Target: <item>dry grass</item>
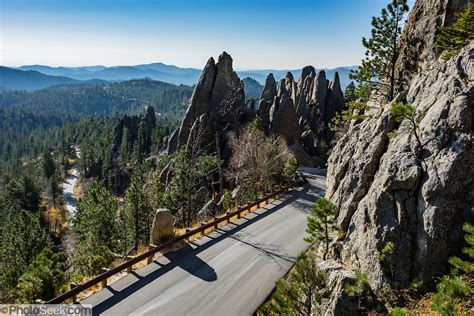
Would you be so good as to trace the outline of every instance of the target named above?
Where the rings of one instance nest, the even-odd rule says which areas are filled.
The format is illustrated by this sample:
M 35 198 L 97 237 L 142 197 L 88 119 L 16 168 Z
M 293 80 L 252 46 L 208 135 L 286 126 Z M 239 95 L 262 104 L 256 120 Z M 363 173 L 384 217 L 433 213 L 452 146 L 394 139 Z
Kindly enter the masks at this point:
M 65 210 L 61 208 L 57 207 L 48 207 L 44 213 L 43 215 L 44 215 L 45 220 L 49 223 L 50 229 L 50 230 L 56 234 L 59 234 L 63 232 L 68 226 L 68 221 Z

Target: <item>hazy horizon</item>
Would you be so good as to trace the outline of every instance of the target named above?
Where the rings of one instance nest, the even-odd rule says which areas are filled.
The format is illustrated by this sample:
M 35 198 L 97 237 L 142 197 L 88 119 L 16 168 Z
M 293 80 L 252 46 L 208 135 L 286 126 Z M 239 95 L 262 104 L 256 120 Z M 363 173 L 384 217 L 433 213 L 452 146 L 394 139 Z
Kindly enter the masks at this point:
M 3 66 L 12 68 L 40 66 L 45 66 L 53 68 L 58 68 L 62 67 L 75 69 L 73 68 L 99 67 L 104 67 L 108 68 L 115 67 L 130 67 L 142 65 L 152 64 L 156 64 L 160 63 L 169 66 L 173 66 L 178 67 L 183 69 L 187 68 L 192 69 L 196 69 L 200 70 L 202 68 L 194 67 L 187 67 L 179 65 L 174 64 L 170 64 L 164 63 L 160 61 L 147 63 L 129 64 L 120 64 L 107 66 L 99 64 L 91 65 L 85 65 L 73 66 L 63 65 L 53 66 L 45 64 L 30 64 L 10 65 L 6 65 L 0 64 L 0 66 Z M 274 71 L 301 70 L 306 65 L 299 67 L 295 68 L 291 67 L 281 68 L 234 68 L 235 71 L 266 71 L 270 70 Z M 359 66 L 355 64 L 353 65 L 342 65 L 334 67 L 319 67 L 315 65 L 310 65 L 318 69 L 324 69 L 349 68 Z M 217 61 L 217 59 L 220 54 L 216 56 L 209 56 L 209 58 L 212 57 Z
M 258 0 L 230 1 L 206 0 L 201 1 L 185 0 L 169 2 L 164 0 L 116 1 L 106 0 L 99 3 L 89 0 L 75 2 L 54 0 L 35 1 L 27 0 L 1 0 L 0 63 L 5 66 L 40 65 L 74 67 L 101 65 L 106 67 L 155 63 L 159 62 L 180 67 L 201 69 L 212 55 L 215 59 L 225 50 L 233 57 L 235 68 L 239 70 L 298 69 L 306 65 L 312 65 L 318 68 L 332 68 L 359 64 L 364 54 L 360 37 L 370 35 L 370 17 L 380 14 L 380 9 L 386 5 L 387 0 L 361 0 L 356 3 L 350 0 L 322 1 L 309 0 L 301 1 L 296 5 L 288 5 L 282 1 Z

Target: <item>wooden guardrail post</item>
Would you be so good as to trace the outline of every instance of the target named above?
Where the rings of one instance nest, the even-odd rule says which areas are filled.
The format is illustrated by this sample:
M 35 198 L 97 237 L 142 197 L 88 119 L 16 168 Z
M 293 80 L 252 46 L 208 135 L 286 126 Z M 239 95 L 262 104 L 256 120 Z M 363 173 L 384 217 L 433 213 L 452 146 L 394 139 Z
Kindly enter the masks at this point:
M 190 228 L 186 228 L 185 231 L 186 234 L 192 231 L 191 230 Z M 191 237 L 193 236 L 189 236 L 187 239 L 188 242 L 191 242 Z
M 226 216 L 228 216 L 232 213 L 230 211 L 226 211 Z M 226 224 L 229 224 L 230 222 L 230 217 L 228 217 L 227 220 Z
M 215 217 L 213 219 L 214 224 L 213 228 L 216 229 L 218 229 L 218 225 L 217 220 L 219 218 Z
M 71 282 L 70 285 L 70 290 L 71 290 L 77 287 L 79 285 L 75 282 Z M 75 293 L 72 297 L 72 303 L 76 303 L 77 301 L 77 296 Z
M 151 255 L 147 257 L 147 264 L 150 264 L 153 260 L 154 255 Z M 148 247 L 149 251 L 150 250 L 157 247 L 157 246 L 153 244 L 149 244 Z
M 107 282 L 108 278 L 105 278 L 105 279 L 101 281 L 101 286 L 102 288 L 106 288 L 107 286 Z M 111 270 L 107 268 L 102 268 L 102 271 L 106 272 Z
M 133 265 L 131 265 L 127 267 L 126 271 L 127 273 L 131 273 L 133 270 Z M 126 259 L 133 259 L 137 256 L 133 256 L 130 255 L 126 256 Z
M 207 225 L 207 222 L 202 221 L 200 224 L 202 225 L 200 226 L 203 226 Z M 201 234 L 201 236 L 204 236 L 205 234 L 205 229 L 204 229 Z

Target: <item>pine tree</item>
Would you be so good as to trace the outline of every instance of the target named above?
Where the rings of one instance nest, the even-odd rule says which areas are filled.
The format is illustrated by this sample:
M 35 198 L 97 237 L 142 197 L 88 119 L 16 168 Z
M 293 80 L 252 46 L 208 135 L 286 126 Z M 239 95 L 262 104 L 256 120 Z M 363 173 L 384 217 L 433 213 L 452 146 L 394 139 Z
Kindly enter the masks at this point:
M 200 154 L 196 151 L 187 149 L 183 147 L 177 151 L 174 157 L 172 167 L 173 177 L 164 194 L 164 203 L 166 207 L 175 212 L 179 224 L 189 227 L 196 218 L 197 213 L 202 205 L 198 204 L 202 198 L 200 190 L 202 188 L 206 189 L 206 196 L 209 189 L 213 174 L 217 171 L 221 163 L 220 159 L 215 155 Z
M 308 242 L 324 242 L 325 248 L 324 252 L 323 259 L 326 260 L 329 249 L 329 245 L 330 239 L 329 235 L 330 231 L 336 228 L 336 216 L 338 212 L 337 206 L 332 203 L 328 200 L 324 198 L 319 198 L 315 203 L 313 207 L 313 211 L 312 215 L 307 218 L 307 228 L 306 232 L 310 234 L 310 236 L 304 239 Z
M 59 195 L 61 192 L 59 185 L 59 179 L 57 175 L 58 174 L 53 174 L 49 181 L 50 185 L 51 198 L 52 196 L 54 206 L 56 206 L 57 199 Z
M 368 299 L 371 297 L 368 295 L 366 295 L 370 287 L 367 273 L 364 273 L 358 270 L 355 274 L 355 279 L 353 283 L 347 283 L 344 285 L 344 289 L 348 296 L 357 296 L 358 300 L 358 306 L 360 309 L 361 305 L 361 301 L 364 297 Z
M 37 184 L 35 180 L 32 176 L 24 174 L 20 178 L 11 180 L 6 187 L 6 200 L 8 204 L 7 208 L 14 210 L 20 210 L 22 209 L 31 212 L 38 212 L 39 210 L 41 197 L 40 194 L 40 189 Z
M 121 216 L 127 231 L 127 240 L 134 242 L 134 249 L 137 250 L 140 244 L 148 244 L 150 237 L 150 230 L 153 218 L 153 208 L 151 207 L 143 187 L 143 180 L 140 172 L 136 172 L 133 177 L 132 182 L 126 192 L 126 203 L 122 211 Z
M 311 255 L 301 254 L 298 259 L 294 268 L 288 278 L 277 281 L 275 291 L 272 296 L 272 300 L 261 307 L 259 311 L 266 315 L 313 315 L 318 314 L 320 305 L 323 299 L 328 296 L 329 292 L 327 288 L 328 282 L 328 274 L 318 268 L 315 256 Z
M 119 156 L 122 166 L 125 166 L 129 160 L 131 151 L 130 133 L 128 128 L 126 126 L 123 130 Z
M 18 285 L 14 291 L 17 303 L 34 303 L 34 299 L 50 299 L 59 293 L 60 288 L 64 285 L 66 278 L 64 271 L 66 266 L 65 264 L 66 258 L 63 252 L 55 253 L 49 248 L 44 248 L 29 265 L 28 268 L 24 274 L 20 276 Z
M 358 97 L 367 100 L 372 90 L 382 88 L 382 93 L 389 101 L 393 99 L 395 86 L 397 78 L 395 76 L 395 63 L 399 54 L 399 43 L 401 31 L 401 23 L 405 14 L 409 9 L 407 4 L 407 0 L 393 0 L 381 12 L 381 17 L 372 17 L 372 30 L 370 39 L 363 38 L 362 43 L 366 50 L 366 58 L 362 61 L 362 65 L 356 70 L 351 72 L 350 78 L 357 82 L 357 90 Z
M 356 92 L 356 87 L 353 81 L 351 81 L 349 85 L 346 88 L 344 93 L 344 97 L 346 102 L 356 101 L 357 97 Z
M 137 139 L 133 146 L 133 160 L 134 164 L 140 164 L 142 163 L 144 158 L 145 140 L 145 127 L 143 122 L 141 122 L 139 126 L 139 127 L 137 135 Z
M 453 257 L 448 260 L 453 265 L 456 270 L 459 270 L 469 274 L 470 273 L 474 273 L 474 225 L 470 223 L 465 223 L 463 227 L 465 234 L 464 238 L 468 246 L 463 249 L 463 253 L 466 254 L 469 260 L 463 260 L 458 257 Z M 474 208 L 471 210 L 474 211 Z
M 13 286 L 17 283 L 19 275 L 26 269 L 29 264 L 44 247 L 46 244 L 46 230 L 41 226 L 40 217 L 41 216 L 22 210 L 17 213 L 11 215 L 5 227 L 4 235 L 2 237 L 2 242 L 0 246 L 0 267 L 1 283 L 0 287 L 9 287 Z
M 56 166 L 53 158 L 49 150 L 48 149 L 43 152 L 42 161 L 43 171 L 46 178 L 49 179 L 52 177 L 56 170 Z
M 111 193 L 94 181 L 86 191 L 82 200 L 78 203 L 76 216 L 73 221 L 74 224 L 73 229 L 78 242 L 81 243 L 88 243 L 94 240 L 97 244 L 106 246 L 112 251 L 116 245 L 117 234 L 116 221 L 117 203 Z
M 461 49 L 474 39 L 474 4 L 469 3 L 467 9 L 457 15 L 456 20 L 451 26 L 439 27 L 436 38 L 436 43 L 435 47 L 439 48 L 444 51 L 441 56 L 445 61 L 458 54 Z

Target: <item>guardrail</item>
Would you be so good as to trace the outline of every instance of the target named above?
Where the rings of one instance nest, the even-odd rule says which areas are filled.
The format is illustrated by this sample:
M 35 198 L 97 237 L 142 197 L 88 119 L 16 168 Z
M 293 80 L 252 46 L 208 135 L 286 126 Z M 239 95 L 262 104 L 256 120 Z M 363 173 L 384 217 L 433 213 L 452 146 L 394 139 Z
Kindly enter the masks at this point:
M 105 272 L 84 283 L 79 285 L 71 284 L 71 289 L 68 291 L 48 301 L 47 304 L 58 304 L 72 298 L 72 301 L 75 302 L 78 294 L 100 283 L 101 283 L 102 287 L 107 287 L 107 279 L 118 273 L 126 270 L 128 273 L 132 271 L 133 265 L 143 260 L 147 260 L 147 265 L 153 261 L 153 256 L 158 252 L 179 242 L 184 241 L 197 234 L 199 234 L 210 228 L 217 229 L 219 224 L 225 221 L 229 223 L 231 218 L 235 217 L 240 218 L 242 213 L 248 210 L 250 212 L 253 207 L 260 207 L 261 204 L 273 198 L 289 191 L 299 183 L 294 181 L 292 184 L 260 199 L 254 202 L 252 202 L 240 208 L 233 212 L 227 212 L 224 216 L 215 218 L 212 222 L 206 223 L 195 229 L 191 230 L 187 229 L 185 234 L 181 235 L 159 245 L 149 245 L 151 246 L 149 250 L 139 255 L 133 257 L 129 260 L 111 269 L 104 269 Z

